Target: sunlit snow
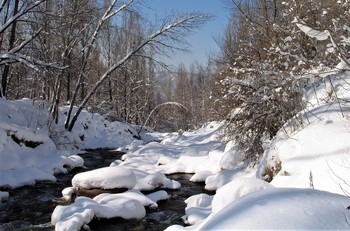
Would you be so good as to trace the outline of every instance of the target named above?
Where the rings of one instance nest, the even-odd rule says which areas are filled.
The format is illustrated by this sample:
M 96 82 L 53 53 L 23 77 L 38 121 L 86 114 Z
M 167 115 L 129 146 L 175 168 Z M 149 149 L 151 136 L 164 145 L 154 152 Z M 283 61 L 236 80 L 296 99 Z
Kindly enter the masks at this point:
M 217 122 L 208 123 L 198 130 L 179 133 L 152 133 L 142 134 L 143 140 L 136 140 L 132 137 L 136 130 L 133 126 L 117 122 L 113 123 L 104 120 L 101 116 L 84 111 L 74 132 L 68 133 L 58 127 L 54 127 L 61 137 L 48 137 L 52 133 L 47 126 L 48 117 L 41 103 L 28 100 L 10 101 L 0 98 L 0 107 L 7 110 L 0 110 L 0 187 L 5 188 L 13 188 L 28 184 L 34 184 L 39 180 L 55 180 L 55 173 L 66 172 L 73 167 L 83 167 L 83 159 L 75 153 L 85 148 L 112 147 L 128 151 L 120 160 L 115 160 L 110 166 L 77 174 L 72 180 L 72 186 L 62 190 L 62 197 L 70 199 L 77 188 L 95 189 L 127 188 L 126 192 L 115 194 L 104 193 L 93 198 L 77 197 L 71 205 L 55 207 L 51 221 L 57 230 L 79 230 L 83 225 L 87 225 L 94 217 L 101 218 L 121 217 L 127 219 L 142 219 L 146 214 L 146 207 L 157 208 L 157 201 L 168 199 L 167 189 L 176 190 L 182 186 L 179 182 L 169 179 L 167 174 L 176 173 L 193 173 L 192 182 L 204 182 L 206 190 L 215 191 L 214 197 L 204 193 L 192 196 L 185 201 L 187 206 L 183 214 L 184 222 L 190 226 L 185 227 L 178 225 L 170 226 L 168 230 L 276 229 L 349 229 L 350 212 L 346 209 L 350 204 L 350 164 L 349 158 L 350 148 L 349 91 L 343 87 L 349 79 L 349 72 L 335 73 L 331 76 L 333 85 L 341 102 L 336 104 L 328 94 L 331 87 L 327 81 L 317 83 L 315 92 L 311 87 L 304 100 L 308 103 L 307 110 L 302 112 L 295 118 L 303 118 L 303 124 L 296 125 L 290 120 L 268 144 L 261 162 L 254 166 L 247 166 L 244 162 L 243 153 L 236 150 L 234 142 L 221 143 L 219 137 L 223 123 Z M 0 194 L 0 201 L 6 200 L 10 195 L 3 188 Z M 64 145 L 63 139 L 71 140 L 70 145 Z M 275 170 L 274 175 L 268 175 L 271 169 Z M 61 108 L 62 113 L 67 109 Z M 146 191 L 153 191 L 149 195 Z
M 90 189 L 93 188 L 111 189 L 118 188 L 133 188 L 136 183 L 136 177 L 134 173 L 128 169 L 122 167 L 117 166 L 113 167 L 106 167 L 93 170 L 77 174 L 73 177 L 72 182 L 73 187 L 78 188 Z

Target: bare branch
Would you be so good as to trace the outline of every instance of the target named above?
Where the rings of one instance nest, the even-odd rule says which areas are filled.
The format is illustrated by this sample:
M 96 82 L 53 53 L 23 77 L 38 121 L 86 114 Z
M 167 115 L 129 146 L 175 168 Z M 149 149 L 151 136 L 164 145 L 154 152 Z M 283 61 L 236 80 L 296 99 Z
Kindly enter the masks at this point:
M 0 4 L 0 13 L 2 11 L 7 1 L 8 0 L 2 0 Z
M 28 38 L 19 45 L 15 47 L 8 52 L 12 53 L 16 53 L 20 51 L 22 49 L 24 49 L 22 48 L 34 39 L 34 38 L 40 34 L 43 29 L 44 28 L 40 28 L 39 30 L 35 32 L 32 36 Z
M 0 61 L 1 59 L 0 65 L 2 65 L 15 62 L 20 62 L 33 69 L 37 71 L 39 71 L 39 67 L 53 68 L 62 70 L 68 67 L 63 67 L 52 63 L 48 63 L 38 60 L 37 60 L 32 57 L 17 53 L 16 53 L 6 52 L 8 53 L 0 54 Z
M 116 10 L 112 12 L 111 13 L 112 8 L 109 9 L 108 14 L 106 11 L 107 15 L 106 13 L 105 16 L 101 19 L 106 20 L 107 20 L 121 11 L 129 7 L 134 1 L 135 0 L 130 0 L 128 3 L 124 4 Z M 115 0 L 116 3 L 117 0 Z
M 101 86 L 104 81 L 110 77 L 111 73 L 126 63 L 129 59 L 135 55 L 146 46 L 150 44 L 157 43 L 161 40 L 158 39 L 167 38 L 167 34 L 171 34 L 175 31 L 179 32 L 181 36 L 181 30 L 184 30 L 188 32 L 198 27 L 204 23 L 210 18 L 208 15 L 200 14 L 191 14 L 186 17 L 178 19 L 170 24 L 164 26 L 159 30 L 151 35 L 142 42 L 136 48 L 131 51 L 123 58 L 113 65 L 104 73 L 87 94 L 80 104 L 77 111 L 74 115 L 72 119 L 67 127 L 68 131 L 71 131 L 78 117 L 82 110 L 95 92 Z
M 2 33 L 17 20 L 24 15 L 34 8 L 41 4 L 42 3 L 46 1 L 47 0 L 45 0 L 36 1 L 36 2 L 30 6 L 26 7 L 22 7 L 25 8 L 20 10 L 17 14 L 13 16 L 5 23 L 0 27 L 0 34 Z

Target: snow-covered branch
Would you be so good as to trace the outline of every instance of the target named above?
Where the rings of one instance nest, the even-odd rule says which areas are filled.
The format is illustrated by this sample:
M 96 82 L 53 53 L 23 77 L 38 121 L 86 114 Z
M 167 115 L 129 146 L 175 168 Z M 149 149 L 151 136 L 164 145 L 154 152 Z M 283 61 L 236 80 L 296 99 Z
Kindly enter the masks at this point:
M 37 36 L 42 32 L 43 28 L 40 28 L 40 29 L 36 31 L 33 35 L 29 37 L 19 45 L 13 48 L 8 52 L 12 53 L 16 53 L 20 51 L 22 49 L 29 43 Z
M 302 31 L 308 36 L 312 38 L 314 38 L 320 41 L 326 40 L 329 38 L 330 34 L 330 33 L 328 30 L 320 31 L 312 28 L 308 26 L 303 22 L 301 21 L 297 18 L 296 18 L 291 22 L 294 23 L 295 23 L 298 28 Z
M 7 1 L 8 0 L 2 0 L 0 4 L 0 13 L 2 11 Z
M 0 28 L 0 34 L 3 33 L 8 28 L 17 20 L 21 17 L 26 14 L 33 9 L 38 6 L 42 3 L 46 1 L 47 0 L 39 0 L 41 1 L 36 1 L 32 4 L 30 6 L 28 2 L 26 7 L 23 7 L 23 9 L 13 16 L 8 19 Z M 3 1 L 2 4 L 5 4 Z
M 129 59 L 135 55 L 145 47 L 148 45 L 159 42 L 159 41 L 162 37 L 166 39 L 168 34 L 174 33 L 174 31 L 179 33 L 179 36 L 181 36 L 181 30 L 189 31 L 194 29 L 198 27 L 207 21 L 210 17 L 204 14 L 193 13 L 186 16 L 187 17 L 182 17 L 163 27 L 159 30 L 152 34 L 132 50 L 128 53 L 121 59 L 110 67 L 100 78 L 93 86 L 89 91 L 85 97 L 80 104 L 77 111 L 70 122 L 66 121 L 68 131 L 71 131 L 80 113 L 92 96 L 102 84 L 105 80 L 109 78 L 112 72 L 119 68 L 126 63 Z
M 234 86 L 233 85 L 245 87 L 255 89 L 255 88 L 252 83 L 251 81 L 247 80 L 242 80 L 232 77 L 228 77 L 224 79 L 223 84 L 229 84 L 230 86 Z
M 124 4 L 116 10 L 114 12 L 113 9 L 118 0 L 114 0 L 107 9 L 101 19 L 98 23 L 98 24 L 86 47 L 85 49 L 87 50 L 86 55 L 89 56 L 91 49 L 96 40 L 96 39 L 99 34 L 104 23 L 110 18 L 128 7 L 134 2 L 134 0 L 130 0 L 127 4 Z
M 329 39 L 330 39 L 331 43 L 333 47 L 336 51 L 339 58 L 342 64 L 343 65 L 338 65 L 345 69 L 346 69 L 350 68 L 350 64 L 349 62 L 336 42 L 333 37 L 329 30 L 320 31 L 312 28 L 306 25 L 304 22 L 297 18 L 295 18 L 292 23 L 295 23 L 298 28 L 302 31 L 308 36 L 317 40 L 322 41 Z
M 130 0 L 129 2 L 124 4 L 116 10 L 112 11 L 112 9 L 113 7 L 109 9 L 106 13 L 103 18 L 103 20 L 107 20 L 113 16 L 117 14 L 130 6 L 134 1 L 135 0 Z M 118 0 L 115 0 L 113 4 L 110 6 L 114 6 L 115 4 Z
M 22 63 L 31 68 L 37 71 L 39 71 L 39 67 L 52 68 L 60 69 L 62 70 L 66 68 L 56 64 L 50 63 L 49 63 L 35 59 L 33 57 L 17 53 L 8 52 L 6 53 L 0 54 L 0 61 L 1 59 L 0 65 L 8 64 L 9 63 L 18 62 Z

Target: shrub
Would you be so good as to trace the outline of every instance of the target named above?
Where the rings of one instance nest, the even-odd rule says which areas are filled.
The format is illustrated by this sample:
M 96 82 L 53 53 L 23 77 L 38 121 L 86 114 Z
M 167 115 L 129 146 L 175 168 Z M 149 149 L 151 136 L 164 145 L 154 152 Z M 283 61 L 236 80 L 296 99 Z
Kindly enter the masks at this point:
M 298 81 L 289 75 L 268 71 L 263 71 L 252 70 L 242 73 L 236 73 L 235 77 L 240 75 L 240 79 L 232 77 L 228 77 L 223 81 L 230 86 L 228 93 L 229 97 L 234 98 L 239 101 L 238 106 L 234 108 L 226 122 L 225 131 L 226 138 L 235 141 L 239 149 L 245 152 L 245 160 L 249 162 L 258 162 L 263 152 L 263 141 L 266 139 L 271 139 L 283 125 L 285 123 L 296 115 L 303 107 L 302 99 L 303 93 Z

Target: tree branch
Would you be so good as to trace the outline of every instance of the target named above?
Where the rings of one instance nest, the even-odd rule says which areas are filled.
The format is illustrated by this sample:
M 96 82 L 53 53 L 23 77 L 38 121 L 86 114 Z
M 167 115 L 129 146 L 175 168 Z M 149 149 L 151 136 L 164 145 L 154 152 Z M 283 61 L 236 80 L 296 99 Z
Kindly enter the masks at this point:
M 3 34 L 5 30 L 13 24 L 16 20 L 24 15 L 34 8 L 36 7 L 45 1 L 47 0 L 39 0 L 41 1 L 36 1 L 33 5 L 26 7 L 20 11 L 15 15 L 13 16 L 0 27 L 0 35 L 2 32 Z
M 146 46 L 153 43 L 157 42 L 157 38 L 158 39 L 163 36 L 166 36 L 167 33 L 171 33 L 173 30 L 180 29 L 190 30 L 192 27 L 192 29 L 199 25 L 197 24 L 202 24 L 209 19 L 209 15 L 197 14 L 191 14 L 186 17 L 178 19 L 178 20 L 163 27 L 159 30 L 151 35 L 138 46 L 127 54 L 127 55 L 109 68 L 100 78 L 94 85 L 82 101 L 78 107 L 78 109 L 67 127 L 67 130 L 70 131 L 72 130 L 77 119 L 82 110 L 95 92 L 102 84 L 106 79 L 110 77 L 111 73 L 120 67 L 128 61 L 132 57 L 136 54 Z

